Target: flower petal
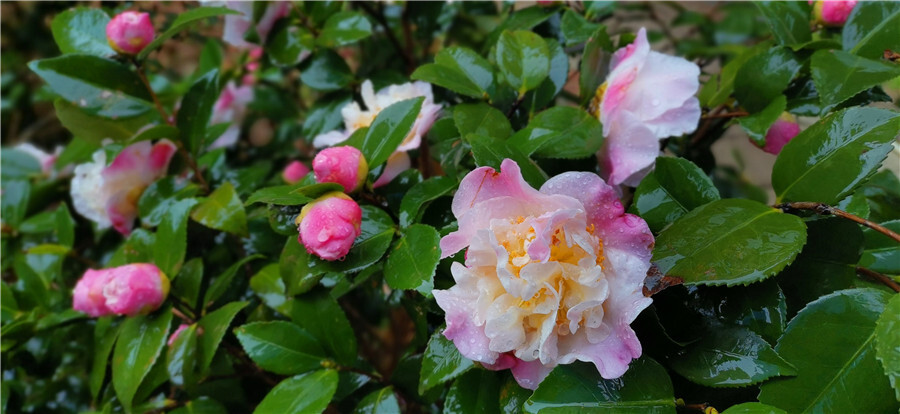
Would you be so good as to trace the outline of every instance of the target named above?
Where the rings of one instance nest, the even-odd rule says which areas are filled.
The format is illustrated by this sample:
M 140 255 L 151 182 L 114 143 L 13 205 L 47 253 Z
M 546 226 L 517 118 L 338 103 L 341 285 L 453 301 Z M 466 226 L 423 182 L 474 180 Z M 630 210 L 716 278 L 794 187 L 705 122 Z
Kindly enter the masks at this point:
M 656 158 L 660 154 L 659 140 L 653 132 L 639 121 L 635 116 L 627 112 L 622 112 L 620 116 L 620 120 L 611 126 L 611 131 L 599 153 L 601 167 L 610 184 L 615 185 L 624 184 L 635 187 L 645 175 L 651 170 Z

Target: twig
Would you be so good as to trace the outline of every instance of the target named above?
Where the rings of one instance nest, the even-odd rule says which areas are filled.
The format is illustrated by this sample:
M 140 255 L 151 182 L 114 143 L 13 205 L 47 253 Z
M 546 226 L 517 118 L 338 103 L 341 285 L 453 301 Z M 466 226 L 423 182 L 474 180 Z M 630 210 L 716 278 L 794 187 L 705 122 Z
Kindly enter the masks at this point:
M 408 73 L 411 74 L 415 68 L 415 64 L 413 58 L 409 55 L 407 50 L 404 49 L 390 27 L 382 11 L 377 11 L 364 2 L 356 2 L 355 5 L 358 5 L 365 11 L 375 19 L 384 27 L 386 35 L 397 51 L 403 58 L 406 64 Z
M 891 288 L 896 292 L 900 293 L 900 285 L 887 276 L 882 274 L 863 267 L 857 266 L 856 269 L 857 274 L 863 276 L 873 279 Z
M 178 309 L 172 306 L 171 311 L 173 314 L 189 324 L 192 324 L 196 322 L 191 318 L 186 315 Z
M 730 112 L 715 114 L 708 114 L 700 117 L 702 119 L 724 118 L 743 117 L 750 115 L 745 111 L 736 111 L 734 112 Z
M 821 215 L 832 215 L 850 220 L 879 232 L 900 243 L 900 235 L 889 229 L 878 224 L 823 203 L 811 202 L 793 202 L 789 203 L 784 203 L 774 206 L 786 212 L 791 212 L 788 210 L 809 210 Z
M 164 122 L 170 125 L 174 125 L 168 114 L 166 112 L 154 90 L 152 88 L 140 63 L 133 59 L 132 62 L 136 67 L 136 71 L 140 79 L 151 96 L 154 103 Z
M 706 118 L 706 120 L 700 127 L 694 135 L 690 142 L 690 146 L 694 146 L 698 144 L 704 138 L 706 133 L 709 129 L 715 117 L 715 115 L 725 109 L 725 105 L 721 105 L 710 111 Z

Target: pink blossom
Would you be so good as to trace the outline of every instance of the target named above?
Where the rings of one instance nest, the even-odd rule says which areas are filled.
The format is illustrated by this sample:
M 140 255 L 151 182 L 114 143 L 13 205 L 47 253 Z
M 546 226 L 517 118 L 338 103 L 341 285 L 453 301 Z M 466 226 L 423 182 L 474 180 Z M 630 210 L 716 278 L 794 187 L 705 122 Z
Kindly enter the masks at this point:
M 765 143 L 763 151 L 776 155 L 780 153 L 784 146 L 800 132 L 800 128 L 794 116 L 785 111 L 768 130 L 765 137 Z
M 168 294 L 170 285 L 167 277 L 155 264 L 137 263 L 107 269 L 95 270 L 89 269 L 77 283 L 73 295 L 73 309 L 87 313 L 94 318 L 113 314 L 133 316 L 152 312 L 161 306 Z
M 368 165 L 364 156 L 358 149 L 350 146 L 341 146 L 322 149 L 311 162 L 317 183 L 336 183 L 342 185 L 345 192 L 349 194 L 358 190 L 362 187 L 366 180 L 368 172 Z
M 303 207 L 296 221 L 299 230 L 298 241 L 305 246 L 308 252 L 328 261 L 332 261 L 340 259 L 347 255 L 355 240 L 361 233 L 362 211 L 357 203 L 341 192 L 332 192 L 324 195 Z
M 190 325 L 186 324 L 182 324 L 172 333 L 167 341 L 167 344 L 170 348 L 174 344 L 180 334 L 186 329 L 190 327 Z
M 213 143 L 209 145 L 209 149 L 224 148 L 230 147 L 237 143 L 240 135 L 241 129 L 247 110 L 247 105 L 254 100 L 254 91 L 251 85 L 246 85 L 238 86 L 231 80 L 225 87 L 213 107 L 213 113 L 210 120 L 210 124 L 213 125 L 220 123 L 229 122 L 230 124 L 224 133 L 216 139 Z
M 265 11 L 254 27 L 253 11 L 254 6 L 254 2 L 250 1 L 225 1 L 225 7 L 239 12 L 242 14 L 234 15 L 226 15 L 223 33 L 223 40 L 228 43 L 236 47 L 247 48 L 255 47 L 253 43 L 250 43 L 245 40 L 245 33 L 253 26 L 259 38 L 259 44 L 264 44 L 269 33 L 278 19 L 288 16 L 290 12 L 290 2 L 282 1 L 270 2 Z
M 480 362 L 488 369 L 509 369 L 522 387 L 534 389 L 555 366 L 580 360 L 594 363 L 601 376 L 608 379 L 619 377 L 626 371 L 631 360 L 641 355 L 641 346 L 629 324 L 652 302 L 642 294 L 643 281 L 649 268 L 654 239 L 645 222 L 639 217 L 626 213 L 613 188 L 592 172 L 568 172 L 550 179 L 537 191 L 523 180 L 518 165 L 507 158 L 502 162 L 500 173 L 489 167 L 476 168 L 462 180 L 451 206 L 460 228 L 441 239 L 442 258 L 467 248 L 464 263 L 453 263 L 450 270 L 457 284 L 450 289 L 432 291 L 437 303 L 447 313 L 445 334 L 465 357 Z
M 106 28 L 106 33 L 107 39 L 111 47 L 119 53 L 135 55 L 142 51 L 148 44 L 152 42 L 155 36 L 155 30 L 151 21 L 148 13 L 144 13 L 132 11 L 125 11 L 111 19 Z
M 378 188 L 389 183 L 400 174 L 411 167 L 411 160 L 407 152 L 401 151 L 396 151 L 390 155 L 386 162 L 384 170 L 377 180 L 372 184 L 372 188 Z
M 603 123 L 603 133 L 606 139 L 598 155 L 605 175 L 612 185 L 624 184 L 635 187 L 651 169 L 660 151 L 659 144 L 660 139 L 692 132 L 696 129 L 700 115 L 699 101 L 694 95 L 699 87 L 699 66 L 684 59 L 651 51 L 646 35 L 646 30 L 642 27 L 633 43 L 615 52 L 610 62 L 610 73 L 591 103 L 591 110 Z
M 111 164 L 106 165 L 106 153 L 101 149 L 94 153 L 92 162 L 79 165 L 75 168 L 75 175 L 72 180 L 70 192 L 75 210 L 83 216 L 97 223 L 98 228 L 103 229 L 111 226 L 124 235 L 130 234 L 134 220 L 137 216 L 137 203 L 145 188 L 154 181 L 164 176 L 176 148 L 172 142 L 164 139 L 153 145 L 148 141 L 138 142 L 127 147 L 118 154 Z
M 40 164 L 42 175 L 49 177 L 56 177 L 57 175 L 54 169 L 54 166 L 59 156 L 63 150 L 63 146 L 57 146 L 53 153 L 48 153 L 41 149 L 29 143 L 22 143 L 12 148 L 14 149 L 26 153 L 34 158 Z M 67 168 L 59 173 L 60 176 L 65 176 L 71 174 L 71 169 Z
M 814 3 L 813 12 L 814 16 L 817 23 L 827 26 L 838 27 L 843 25 L 846 21 L 858 0 L 819 0 Z M 809 3 L 812 4 L 811 0 Z
M 288 165 L 284 170 L 282 174 L 283 180 L 289 184 L 294 184 L 302 180 L 310 171 L 310 170 L 306 165 L 299 161 L 295 160 L 288 164 Z

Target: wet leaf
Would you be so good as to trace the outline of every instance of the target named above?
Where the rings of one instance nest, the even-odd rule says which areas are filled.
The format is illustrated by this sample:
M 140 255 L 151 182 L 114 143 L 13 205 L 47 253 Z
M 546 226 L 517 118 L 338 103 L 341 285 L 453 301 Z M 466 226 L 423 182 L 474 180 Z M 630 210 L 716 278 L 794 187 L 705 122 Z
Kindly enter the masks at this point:
M 106 27 L 110 20 L 109 16 L 101 9 L 82 7 L 76 7 L 62 12 L 54 17 L 51 26 L 54 39 L 63 53 L 82 53 L 100 56 L 110 56 L 116 53 L 109 45 L 106 35 Z
M 894 389 L 896 399 L 900 402 L 900 355 L 897 351 L 900 346 L 900 295 L 894 295 L 877 321 L 875 331 L 875 352 L 876 358 L 880 361 L 885 373 L 888 377 L 891 385 Z
M 134 396 L 143 380 L 155 363 L 165 345 L 172 315 L 168 308 L 164 308 L 154 314 L 129 318 L 122 325 L 113 355 L 113 385 L 117 395 L 127 412 L 131 411 Z
M 418 393 L 422 394 L 432 388 L 455 378 L 469 370 L 474 366 L 473 362 L 461 355 L 453 343 L 444 337 L 442 333 L 436 331 L 429 341 L 422 360 L 421 372 L 419 378 Z
M 409 77 L 414 80 L 422 80 L 474 98 L 487 98 L 493 90 L 494 76 L 492 67 L 486 60 L 470 49 L 461 47 L 451 47 L 440 50 L 434 58 L 434 63 L 422 65 Z
M 633 206 L 634 213 L 640 216 L 645 220 L 652 231 L 659 232 L 669 224 L 698 207 L 719 199 L 719 193 L 709 177 L 698 167 L 686 159 L 669 157 L 660 157 L 656 159 L 655 169 L 642 180 L 635 191 Z

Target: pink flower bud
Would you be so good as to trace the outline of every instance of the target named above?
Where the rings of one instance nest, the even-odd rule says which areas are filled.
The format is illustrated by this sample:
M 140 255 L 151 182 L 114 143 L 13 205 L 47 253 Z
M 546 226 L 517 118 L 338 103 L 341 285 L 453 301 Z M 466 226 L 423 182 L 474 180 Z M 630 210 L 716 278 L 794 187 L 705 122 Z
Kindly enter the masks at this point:
M 364 184 L 368 173 L 368 166 L 364 156 L 358 149 L 348 146 L 326 148 L 319 152 L 313 160 L 312 164 L 315 175 L 316 181 L 320 183 L 326 183 L 330 182 L 342 185 L 347 194 L 357 191 Z
M 110 45 L 113 49 L 120 53 L 133 55 L 137 54 L 153 41 L 156 34 L 148 13 L 143 13 L 132 11 L 126 11 L 116 16 L 107 24 L 106 31 L 107 38 Z
M 73 295 L 73 309 L 87 314 L 92 317 L 100 317 L 112 314 L 112 312 L 106 305 L 106 299 L 103 295 L 103 289 L 109 280 L 110 274 L 107 270 L 98 270 L 88 269 L 80 280 L 76 284 Z
M 110 269 L 88 270 L 77 284 L 73 296 L 73 308 L 86 313 L 91 316 L 96 317 L 112 314 L 133 316 L 154 311 L 162 304 L 168 294 L 170 285 L 167 276 L 153 264 L 139 263 L 126 265 Z
M 180 333 L 186 329 L 191 325 L 185 324 L 181 324 L 170 336 L 167 342 L 167 345 L 171 347 L 177 339 Z
M 283 180 L 290 184 L 294 184 L 298 182 L 304 178 L 310 171 L 308 167 L 304 164 L 299 161 L 292 161 L 285 169 L 282 174 Z
M 836 27 L 842 26 L 846 21 L 858 0 L 817 0 L 814 5 L 813 12 L 815 22 L 822 25 Z
M 794 116 L 789 113 L 784 112 L 769 129 L 765 138 L 765 145 L 762 149 L 766 152 L 776 155 L 780 153 L 784 146 L 800 132 L 800 128 Z
M 328 261 L 338 260 L 345 256 L 350 250 L 354 241 L 361 233 L 362 212 L 358 204 L 346 195 L 335 191 L 324 195 L 304 206 L 296 220 L 299 232 L 298 241 L 305 246 L 308 252 Z

